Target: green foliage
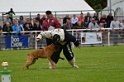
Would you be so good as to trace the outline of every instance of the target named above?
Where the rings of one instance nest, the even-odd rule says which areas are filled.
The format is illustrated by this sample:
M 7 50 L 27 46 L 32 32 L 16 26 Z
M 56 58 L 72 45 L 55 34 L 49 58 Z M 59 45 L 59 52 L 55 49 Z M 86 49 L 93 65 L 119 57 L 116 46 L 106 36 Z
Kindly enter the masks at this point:
M 7 61 L 9 64 L 8 69 L 11 70 L 12 70 L 11 76 L 12 82 L 51 82 L 123 82 L 124 80 L 124 50 L 123 52 L 124 47 L 122 46 L 112 46 L 110 47 L 82 47 L 81 49 L 73 48 L 74 54 L 75 54 L 76 62 L 79 67 L 78 69 L 74 68 L 71 67 L 67 61 L 68 60 L 59 60 L 58 65 L 57 63 L 57 68 L 53 70 L 50 70 L 48 67 L 48 60 L 46 59 L 38 59 L 38 61 L 34 64 L 32 66 L 31 65 L 29 70 L 25 69 L 24 70 L 20 70 L 22 65 L 26 62 L 27 57 L 27 53 L 33 51 L 31 50 L 16 50 L 0 51 L 0 63 L 4 62 L 2 61 Z M 4 69 L 2 68 L 4 67 L 0 66 L 0 70 Z M 64 57 L 62 53 L 61 52 L 61 56 Z
M 96 11 L 100 11 L 107 6 L 107 0 L 84 0 Z

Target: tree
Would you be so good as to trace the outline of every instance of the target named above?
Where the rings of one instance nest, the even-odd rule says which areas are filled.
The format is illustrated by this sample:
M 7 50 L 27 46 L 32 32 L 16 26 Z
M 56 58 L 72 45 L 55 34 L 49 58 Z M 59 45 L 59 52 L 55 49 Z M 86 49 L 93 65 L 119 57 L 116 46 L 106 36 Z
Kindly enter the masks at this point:
M 98 12 L 99 11 L 100 11 L 106 7 L 107 5 L 107 0 L 85 0 L 94 10 Z

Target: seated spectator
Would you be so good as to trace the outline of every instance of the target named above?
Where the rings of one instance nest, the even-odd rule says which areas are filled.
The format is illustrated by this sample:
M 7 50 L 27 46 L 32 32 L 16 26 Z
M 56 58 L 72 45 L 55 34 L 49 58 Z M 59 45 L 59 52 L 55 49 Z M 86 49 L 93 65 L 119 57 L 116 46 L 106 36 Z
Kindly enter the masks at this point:
M 107 19 L 105 14 L 102 16 L 101 17 L 99 22 L 101 22 L 99 24 L 104 27 L 106 28 L 107 23 Z
M 71 19 L 71 22 L 74 28 L 75 27 L 77 26 L 78 18 L 79 17 L 76 17 L 75 13 Z
M 89 27 L 90 31 L 94 31 L 92 30 L 100 27 L 99 26 L 93 17 L 92 19 L 91 17 L 91 21 L 88 26 L 88 29 Z
M 10 22 L 8 23 L 12 24 L 11 20 L 8 15 L 8 13 L 5 17 L 3 24 L 4 25 L 7 23 L 5 22 Z
M 82 27 L 84 24 L 84 17 L 82 12 L 78 18 L 78 22 L 82 23 L 81 24 Z
M 86 28 L 87 28 L 90 22 L 91 17 L 89 12 L 88 12 L 84 19 L 84 24 Z
M 24 29 L 27 29 L 26 25 L 28 24 L 30 28 L 30 30 L 33 30 L 33 26 L 31 22 L 30 18 L 26 18 L 23 28 L 24 26 Z
M 85 29 L 85 28 L 80 21 L 78 21 L 77 26 L 77 27 L 74 28 L 76 29 Z
M 6 22 L 4 27 L 3 28 L 3 32 L 8 32 L 6 33 L 4 34 L 6 35 L 11 35 L 12 31 L 13 31 L 12 28 L 11 24 L 8 22 Z
M 36 20 L 34 24 L 33 30 L 36 31 L 41 31 L 42 29 L 39 21 Z M 37 32 L 38 35 L 40 32 Z
M 23 26 L 24 22 L 24 17 L 21 15 L 19 18 L 18 22 L 22 24 Z
M 70 19 L 69 15 L 66 15 L 63 19 L 63 27 L 66 23 L 68 18 L 69 19 Z
M 97 23 L 98 25 L 99 23 L 99 18 L 97 14 L 98 13 L 94 13 L 94 16 L 93 17 Z
M 43 22 L 46 18 L 46 15 L 43 15 L 41 19 L 41 26 Z
M 17 35 L 20 35 L 22 30 L 20 26 L 19 25 L 17 20 L 14 20 L 13 23 L 12 30 L 13 28 L 13 33 Z
M 63 29 L 71 29 L 73 26 L 70 19 L 66 19 L 66 23 L 63 27 Z
M 24 31 L 31 31 L 32 30 L 28 22 L 27 24 L 26 22 L 25 26 Z

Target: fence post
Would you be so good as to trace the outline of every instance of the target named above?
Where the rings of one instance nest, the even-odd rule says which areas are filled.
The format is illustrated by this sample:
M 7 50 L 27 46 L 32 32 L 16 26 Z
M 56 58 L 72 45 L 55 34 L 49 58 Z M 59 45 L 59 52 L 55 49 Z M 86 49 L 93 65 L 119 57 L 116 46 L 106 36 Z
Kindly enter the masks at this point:
M 108 31 L 108 46 L 110 46 L 110 31 Z
M 37 43 L 36 39 L 37 35 L 37 32 L 35 30 L 35 49 L 37 49 Z

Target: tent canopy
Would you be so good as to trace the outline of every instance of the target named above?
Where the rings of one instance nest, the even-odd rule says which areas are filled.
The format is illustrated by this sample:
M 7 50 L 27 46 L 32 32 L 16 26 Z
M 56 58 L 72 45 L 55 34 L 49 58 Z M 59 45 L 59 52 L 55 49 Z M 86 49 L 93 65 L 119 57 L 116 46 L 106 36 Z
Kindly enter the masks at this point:
M 0 7 L 1 5 L 0 10 L 0 12 L 7 12 L 11 9 L 9 8 L 14 8 L 12 9 L 16 12 L 41 12 L 41 11 L 43 12 L 47 10 L 55 11 L 78 11 L 82 12 L 80 11 L 85 12 L 83 11 L 92 13 L 96 12 L 83 0 L 0 0 Z M 63 13 L 65 12 L 61 12 L 59 13 Z M 74 13 L 76 13 L 76 12 L 72 12 Z M 71 12 L 69 12 L 71 13 L 73 13 Z

